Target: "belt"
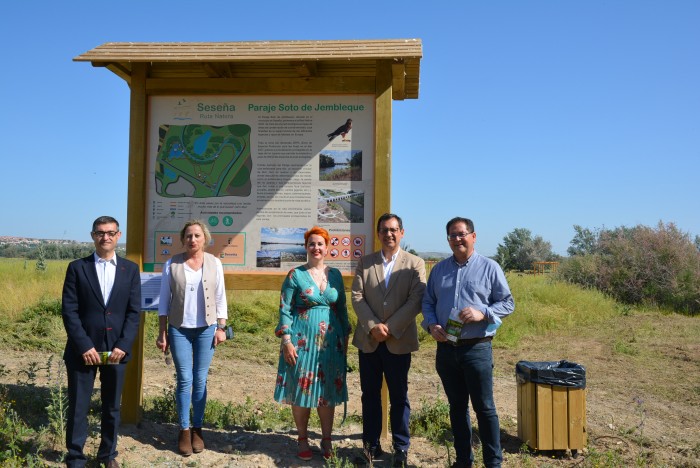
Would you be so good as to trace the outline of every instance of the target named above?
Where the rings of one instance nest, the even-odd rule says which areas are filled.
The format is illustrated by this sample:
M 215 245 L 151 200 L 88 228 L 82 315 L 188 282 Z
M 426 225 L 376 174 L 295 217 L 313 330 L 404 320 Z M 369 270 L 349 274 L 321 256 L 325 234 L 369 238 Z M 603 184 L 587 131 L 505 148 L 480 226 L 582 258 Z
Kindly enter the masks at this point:
M 474 345 L 480 343 L 492 341 L 493 337 L 491 335 L 486 337 L 475 338 L 467 339 L 459 339 L 455 342 L 449 340 L 442 343 L 456 347 L 467 346 Z

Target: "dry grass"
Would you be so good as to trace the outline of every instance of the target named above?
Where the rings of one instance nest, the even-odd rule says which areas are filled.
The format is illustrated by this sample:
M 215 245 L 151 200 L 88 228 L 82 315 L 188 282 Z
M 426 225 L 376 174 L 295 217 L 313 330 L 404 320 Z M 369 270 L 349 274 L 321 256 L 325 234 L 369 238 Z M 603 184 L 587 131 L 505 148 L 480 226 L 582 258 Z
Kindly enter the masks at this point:
M 43 271 L 36 270 L 36 260 L 15 259 L 1 258 L 0 263 L 0 278 L 2 278 L 2 292 L 0 296 L 0 316 L 11 321 L 17 321 L 25 307 L 38 303 L 43 299 L 60 299 L 66 268 L 69 262 L 64 260 L 46 260 L 47 269 Z

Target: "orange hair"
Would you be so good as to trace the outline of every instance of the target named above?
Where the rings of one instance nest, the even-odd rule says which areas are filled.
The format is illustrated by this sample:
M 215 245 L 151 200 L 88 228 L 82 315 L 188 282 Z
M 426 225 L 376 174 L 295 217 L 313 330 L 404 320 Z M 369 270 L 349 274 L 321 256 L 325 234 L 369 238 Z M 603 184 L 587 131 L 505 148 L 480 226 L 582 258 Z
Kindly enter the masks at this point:
M 308 245 L 308 240 L 311 235 L 317 235 L 323 238 L 325 241 L 326 246 L 330 245 L 330 237 L 328 231 L 318 226 L 314 226 L 308 230 L 304 233 L 305 247 Z

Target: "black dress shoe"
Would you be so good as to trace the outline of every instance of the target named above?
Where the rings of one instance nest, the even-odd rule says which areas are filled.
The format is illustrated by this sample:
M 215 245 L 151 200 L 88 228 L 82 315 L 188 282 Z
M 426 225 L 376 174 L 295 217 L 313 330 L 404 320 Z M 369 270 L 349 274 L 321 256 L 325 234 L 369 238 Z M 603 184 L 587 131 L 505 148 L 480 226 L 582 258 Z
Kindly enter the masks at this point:
M 110 459 L 112 460 L 104 461 L 100 464 L 104 465 L 105 468 L 120 468 L 120 466 L 116 459 Z
M 372 461 L 381 457 L 386 453 L 382 449 L 380 444 L 372 448 L 369 444 L 365 444 L 363 448 L 363 453 L 365 458 L 367 462 L 371 463 Z
M 451 468 L 472 468 L 472 464 L 470 462 L 458 461 L 460 460 L 456 461 L 451 465 Z
M 395 467 L 406 467 L 407 465 L 407 451 L 397 449 L 394 453 L 393 461 L 392 466 Z

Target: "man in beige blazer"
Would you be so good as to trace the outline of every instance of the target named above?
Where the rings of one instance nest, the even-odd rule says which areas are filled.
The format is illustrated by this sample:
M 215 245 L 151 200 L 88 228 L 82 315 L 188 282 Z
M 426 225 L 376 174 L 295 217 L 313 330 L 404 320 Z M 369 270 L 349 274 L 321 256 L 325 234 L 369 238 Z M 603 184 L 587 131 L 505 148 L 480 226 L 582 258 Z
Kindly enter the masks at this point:
M 352 288 L 352 304 L 358 320 L 352 343 L 359 349 L 359 365 L 362 395 L 363 431 L 363 447 L 365 455 L 369 462 L 383 454 L 379 442 L 382 418 L 381 390 L 383 378 L 387 380 L 390 404 L 390 420 L 394 453 L 393 466 L 406 466 L 410 440 L 409 428 L 410 406 L 407 394 L 411 353 L 419 348 L 416 317 L 421 312 L 421 304 L 426 284 L 424 260 L 401 249 L 400 243 L 404 233 L 401 217 L 387 212 L 381 216 L 377 223 L 377 234 L 382 245 L 382 250 L 362 257 L 358 263 Z

